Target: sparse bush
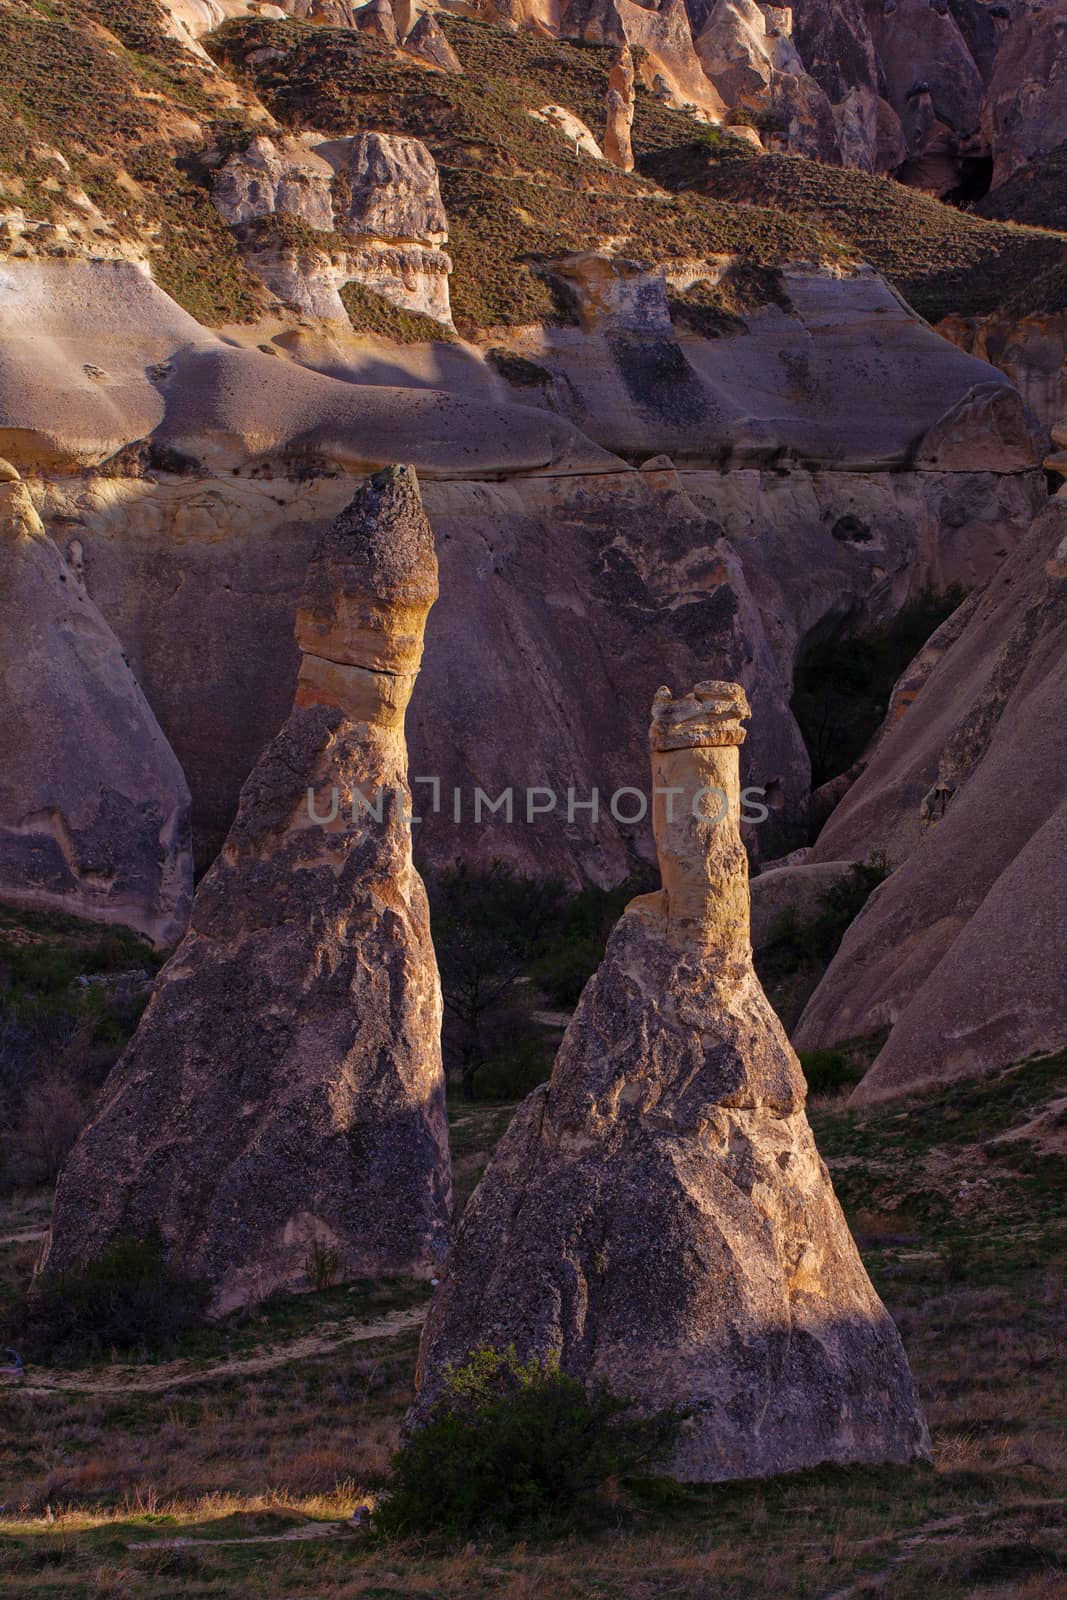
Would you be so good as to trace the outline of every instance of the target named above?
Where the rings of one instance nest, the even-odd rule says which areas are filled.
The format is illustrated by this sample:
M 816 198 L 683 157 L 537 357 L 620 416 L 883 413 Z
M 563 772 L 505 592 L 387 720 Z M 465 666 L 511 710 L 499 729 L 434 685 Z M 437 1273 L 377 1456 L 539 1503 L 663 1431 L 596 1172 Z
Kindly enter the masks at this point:
M 122 1240 L 85 1265 L 44 1276 L 8 1313 L 3 1338 L 21 1351 L 27 1361 L 93 1357 L 110 1349 L 159 1348 L 205 1318 L 210 1295 L 207 1285 L 182 1273 L 169 1262 L 157 1233 L 147 1238 Z
M 549 1358 L 521 1361 L 512 1348 L 504 1353 L 482 1348 L 453 1373 L 425 1428 L 409 1439 L 394 1459 L 388 1495 L 375 1517 L 378 1530 L 394 1536 L 435 1532 L 463 1536 L 489 1527 L 511 1532 L 535 1525 L 556 1525 L 596 1505 L 598 1493 L 609 1480 L 651 1470 L 667 1455 L 678 1434 L 682 1419 L 672 1412 L 645 1419 L 634 1415 L 631 1402 L 600 1387 L 589 1391 Z
M 560 926 L 564 897 L 563 885 L 554 880 L 539 881 L 524 877 L 499 862 L 484 870 L 458 866 L 428 879 L 434 942 L 440 971 L 445 1011 L 444 1044 L 446 1066 L 460 1078 L 466 1099 L 473 1098 L 479 1070 L 523 1036 L 531 1038 L 532 1026 L 519 1003 L 525 991 L 529 966 Z
M 23 1097 L 13 1131 L 7 1143 L 7 1177 L 20 1188 L 32 1188 L 55 1183 L 64 1162 L 77 1139 L 85 1120 L 85 1101 L 73 1077 L 56 1069 L 30 1084 Z
M 317 1238 L 310 1247 L 305 1262 L 305 1271 L 312 1288 L 320 1292 L 328 1290 L 334 1286 L 340 1274 L 342 1263 L 340 1251 L 323 1240 Z
M 794 972 L 809 964 L 827 965 L 836 953 L 849 927 L 866 903 L 874 889 L 889 876 L 892 866 L 884 851 L 874 851 L 865 863 L 853 863 L 849 873 L 820 896 L 818 912 L 810 922 L 801 922 L 794 906 L 787 906 L 773 924 L 768 942 L 760 953 L 760 969 L 776 974 Z
M 491 1102 L 509 1102 L 521 1100 L 551 1075 L 555 1044 L 540 1031 L 534 1032 L 527 1026 L 524 1035 L 499 1055 L 487 1061 L 479 1071 L 477 1085 L 478 1099 Z
M 609 935 L 630 899 L 653 887 L 652 877 L 638 873 L 610 890 L 588 885 L 568 900 L 563 910 L 559 931 L 535 962 L 532 970 L 534 979 L 552 1005 L 569 1009 L 576 1004 L 585 985 L 602 961 Z
M 809 1090 L 813 1094 L 830 1092 L 855 1082 L 857 1077 L 845 1053 L 834 1048 L 797 1052 Z

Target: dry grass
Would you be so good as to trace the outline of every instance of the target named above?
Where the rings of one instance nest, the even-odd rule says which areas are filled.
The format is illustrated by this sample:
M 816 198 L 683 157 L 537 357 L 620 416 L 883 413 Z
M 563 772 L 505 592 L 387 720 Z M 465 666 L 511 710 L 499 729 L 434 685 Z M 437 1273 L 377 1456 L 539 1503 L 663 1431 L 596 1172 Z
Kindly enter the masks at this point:
M 159 1393 L 33 1395 L 13 1389 L 0 1396 L 0 1593 L 30 1600 L 198 1600 L 202 1595 L 237 1600 L 352 1600 L 356 1597 L 606 1597 L 621 1600 L 875 1600 L 1051 1600 L 1067 1593 L 1067 1359 L 1063 1347 L 1067 1240 L 1057 1163 L 1023 1142 L 993 1147 L 993 1136 L 1024 1123 L 1067 1083 L 1067 1062 L 1061 1057 L 910 1107 L 863 1118 L 834 1102 L 813 1108 L 813 1119 L 871 1270 L 903 1332 L 934 1434 L 935 1469 L 819 1471 L 773 1482 L 692 1488 L 652 1485 L 620 1489 L 614 1524 L 578 1529 L 562 1542 L 450 1547 L 376 1543 L 345 1519 L 375 1495 L 386 1472 L 413 1377 L 414 1334 Z M 240 1333 L 241 1349 L 298 1338 L 316 1312 L 327 1321 L 344 1313 L 344 1298 L 336 1291 L 268 1309 Z M 507 1120 L 506 1107 L 459 1106 L 453 1136 L 466 1190 Z M 232 1329 L 201 1336 L 204 1361 L 238 1336 Z M 17 1232 L 41 1212 L 20 1210 L 1 1231 Z

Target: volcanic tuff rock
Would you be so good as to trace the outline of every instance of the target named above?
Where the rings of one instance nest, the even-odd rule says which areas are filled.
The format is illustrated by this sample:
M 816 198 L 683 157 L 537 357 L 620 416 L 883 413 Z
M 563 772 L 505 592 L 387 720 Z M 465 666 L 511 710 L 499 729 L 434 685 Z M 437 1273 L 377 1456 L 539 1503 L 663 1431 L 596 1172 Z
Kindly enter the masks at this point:
M 291 217 L 325 237 L 308 243 L 238 233 L 249 265 L 282 302 L 317 317 L 347 325 L 348 314 L 338 292 L 349 282 L 360 282 L 399 307 L 451 324 L 448 278 L 452 263 L 440 247 L 446 241 L 448 228 L 434 159 L 421 140 L 363 131 L 348 139 L 330 139 L 308 132 L 298 138 L 257 136 L 244 151 L 231 153 L 216 175 L 213 200 L 227 223 L 236 228 L 274 216 Z
M 451 1196 L 440 1047 L 440 993 L 423 884 L 412 866 L 404 713 L 421 659 L 424 621 L 438 591 L 433 539 L 410 467 L 375 476 L 331 525 L 312 559 L 295 630 L 302 655 L 292 714 L 251 772 L 226 844 L 196 894 L 189 932 L 163 971 L 136 1035 L 106 1084 L 96 1111 L 59 1178 L 46 1271 L 92 1257 L 118 1238 L 158 1227 L 173 1256 L 187 1271 L 209 1279 L 220 1311 L 304 1279 L 308 1251 L 318 1243 L 338 1249 L 345 1275 L 429 1274 L 446 1245 Z
M 961 606 L 962 620 L 933 641 L 933 667 L 877 745 L 869 764 L 821 833 L 814 854 L 819 861 L 885 848 L 898 869 L 878 889 L 851 928 L 800 1020 L 798 1044 L 812 1049 L 890 1026 L 888 1040 L 855 1095 L 866 1104 L 925 1084 L 978 1074 L 1067 1043 L 1063 998 L 1063 865 L 1067 755 L 1062 707 L 1067 688 L 1067 572 L 1062 553 L 1067 531 L 1067 498 L 1055 497 L 1025 540 L 983 590 Z
M 243 781 L 288 714 L 297 666 L 292 617 L 312 543 L 345 502 L 347 477 L 376 469 L 391 452 L 416 463 L 441 542 L 444 599 L 433 613 L 410 725 L 413 768 L 471 792 L 546 783 L 560 796 L 625 784 L 645 738 L 636 712 L 666 672 L 683 681 L 713 670 L 745 682 L 758 719 L 744 750 L 745 782 L 772 788 L 772 818 L 757 831 L 764 856 L 787 850 L 805 825 L 809 764 L 787 704 L 794 657 L 807 636 L 845 616 L 876 624 L 924 587 L 982 583 L 1015 545 L 1046 494 L 1041 472 L 985 471 L 1004 447 L 1003 411 L 1018 403 L 1007 383 L 912 318 L 873 272 L 846 278 L 795 271 L 782 279 L 789 304 L 747 314 L 748 332 L 714 340 L 665 330 L 670 307 L 666 275 L 596 257 L 574 278 L 595 328 L 555 327 L 508 339 L 544 384 L 512 386 L 467 348 L 375 346 L 286 329 L 263 354 L 205 331 L 132 264 L 9 261 L 0 273 L 0 438 L 13 460 L 53 468 L 40 492 L 42 516 L 64 546 L 80 541 L 88 590 L 119 638 L 190 783 L 199 856 L 206 866 L 225 838 Z M 508 826 L 497 816 L 461 833 L 467 857 L 613 883 L 652 848 L 647 828 L 621 828 L 603 805 L 595 828 L 587 816 Z M 970 470 L 912 470 L 917 444 L 978 385 L 1000 381 L 1006 406 L 970 410 Z M 462 838 L 445 807 L 419 829 L 428 860 L 452 861 Z M 153 464 L 139 477 L 85 472 L 125 447 Z M 859 543 L 833 536 L 844 516 L 865 532 Z M 690 279 L 724 271 L 722 260 L 691 264 Z M 648 464 L 636 472 L 604 444 Z
M 1019 6 L 1000 44 L 983 109 L 983 130 L 994 155 L 994 184 L 1003 182 L 1035 156 L 1051 151 L 1067 138 L 1067 0 L 1054 0 L 1048 4 Z
M 747 702 L 737 684 L 708 682 L 676 701 L 665 688 L 655 696 L 651 734 L 656 836 L 663 887 L 628 906 L 566 1032 L 550 1081 L 522 1105 L 467 1208 L 423 1335 L 413 1422 L 426 1419 L 448 1368 L 480 1345 L 558 1357 L 565 1371 L 634 1397 L 643 1411 L 680 1407 L 689 1413 L 671 1470 L 682 1479 L 701 1481 L 784 1472 L 825 1462 L 904 1461 L 927 1454 L 928 1438 L 898 1334 L 866 1276 L 806 1122 L 802 1071 L 751 969 L 747 864 L 738 829 L 738 754 Z
M 703 68 L 728 105 L 735 109 L 769 109 L 791 152 L 833 162 L 840 159 L 839 140 L 831 105 L 823 90 L 807 73 L 791 37 L 791 11 L 787 8 L 756 5 L 755 0 L 717 0 L 695 41 Z
M 243 151 L 232 152 L 219 170 L 214 185 L 214 202 L 226 222 L 233 227 L 277 214 L 295 217 L 313 229 L 331 233 L 334 227 L 332 187 L 335 169 L 299 139 L 288 137 L 273 139 L 258 134 Z
M 635 75 L 632 54 L 627 44 L 618 51 L 612 65 L 606 101 L 604 152 L 606 159 L 626 171 L 632 171 L 634 166 L 631 132 L 635 113 L 634 92 Z
M 4 714 L 0 734 L 0 900 L 29 908 L 58 910 L 97 921 L 131 926 L 159 945 L 171 944 L 183 931 L 191 897 L 193 872 L 189 792 L 180 767 L 136 681 L 116 637 L 40 521 L 27 488 L 8 462 L 0 462 L 0 677 Z

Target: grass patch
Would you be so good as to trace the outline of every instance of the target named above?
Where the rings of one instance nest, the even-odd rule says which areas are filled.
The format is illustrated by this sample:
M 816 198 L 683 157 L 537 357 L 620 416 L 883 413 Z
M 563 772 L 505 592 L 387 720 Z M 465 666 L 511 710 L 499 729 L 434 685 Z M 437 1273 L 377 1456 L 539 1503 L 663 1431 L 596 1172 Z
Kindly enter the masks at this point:
M 980 1586 L 1026 1583 L 1034 1600 L 1053 1600 L 1067 1560 L 1067 1360 L 1062 1341 L 1067 1257 L 1061 1162 L 1022 1142 L 993 1146 L 994 1139 L 1067 1090 L 1067 1055 L 1061 1055 L 866 1113 L 815 1102 L 811 1122 L 869 1269 L 900 1326 L 933 1432 L 935 1469 L 824 1469 L 776 1480 L 705 1487 L 652 1482 L 612 1491 L 609 1524 L 585 1519 L 566 1537 L 479 1536 L 477 1543 L 363 1539 L 349 1530 L 301 1543 L 236 1544 L 342 1518 L 382 1490 L 412 1390 L 416 1335 L 301 1355 L 305 1311 L 318 1303 L 320 1324 L 345 1320 L 338 1293 L 293 1297 L 291 1325 L 277 1306 L 262 1325 L 248 1318 L 239 1337 L 277 1359 L 272 1367 L 157 1393 L 67 1391 L 38 1396 L 0 1388 L 0 1556 L 6 1580 L 20 1597 L 96 1597 L 106 1582 L 132 1600 L 243 1600 L 250 1595 L 433 1595 L 441 1600 L 489 1600 L 508 1590 L 621 1600 L 704 1600 L 711 1591 L 738 1600 L 803 1600 L 848 1589 L 905 1600 L 966 1600 Z M 508 1119 L 507 1107 L 457 1105 L 452 1136 L 457 1162 L 483 1163 Z M 186 1335 L 183 1343 L 226 1337 L 219 1329 Z M 193 1547 L 166 1548 L 175 1536 L 194 1539 Z
M 455 342 L 456 336 L 452 330 L 429 316 L 398 307 L 370 288 L 351 281 L 340 290 L 340 297 L 354 329 L 402 344 L 424 343 L 434 341 Z

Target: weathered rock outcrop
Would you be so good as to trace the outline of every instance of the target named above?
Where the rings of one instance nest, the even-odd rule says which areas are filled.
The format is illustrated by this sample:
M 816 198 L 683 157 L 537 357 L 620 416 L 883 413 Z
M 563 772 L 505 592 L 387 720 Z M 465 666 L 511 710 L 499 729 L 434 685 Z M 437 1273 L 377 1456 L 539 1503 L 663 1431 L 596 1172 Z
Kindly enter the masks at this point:
M 448 278 L 452 263 L 441 247 L 447 239 L 447 220 L 434 159 L 421 140 L 364 131 L 348 139 L 330 139 L 311 133 L 296 137 L 257 136 L 245 151 L 230 154 L 215 177 L 214 200 L 225 220 L 236 229 L 274 216 L 291 217 L 323 236 L 317 243 L 240 234 L 248 262 L 280 301 L 323 320 L 345 322 L 348 317 L 339 292 L 349 281 L 364 284 L 393 304 L 450 325 Z
M 1025 316 L 951 317 L 938 324 L 938 331 L 964 349 L 1002 370 L 1017 387 L 1025 402 L 1043 427 L 1050 432 L 1067 417 L 1067 309 L 1058 312 Z
M 559 9 L 559 30 L 561 35 L 593 42 L 642 49 L 640 75 L 642 82 L 666 103 L 677 107 L 698 108 L 714 120 L 720 120 L 727 106 L 704 72 L 697 55 L 684 0 L 664 0 L 656 7 L 645 6 L 637 0 L 564 0 Z
M 328 233 L 334 230 L 333 167 L 300 138 L 255 136 L 244 151 L 233 152 L 220 167 L 214 183 L 214 202 L 227 224 L 236 226 L 275 215 L 290 215 L 314 229 Z
M 612 65 L 606 101 L 604 155 L 608 161 L 628 172 L 633 170 L 634 162 L 631 133 L 635 110 L 634 95 L 635 76 L 632 54 L 627 44 L 618 51 Z
M 759 6 L 754 0 L 716 0 L 695 42 L 704 70 L 730 109 L 766 110 L 771 113 L 789 152 L 836 163 L 841 159 L 840 144 L 831 105 L 823 90 L 807 73 L 791 37 L 792 14 L 788 7 Z
M 983 591 L 961 607 L 963 624 L 935 643 L 933 668 L 879 743 L 868 766 L 821 833 L 814 854 L 819 861 L 884 848 L 898 867 L 858 916 L 800 1021 L 798 1044 L 816 1048 L 889 1026 L 889 1039 L 856 1094 L 863 1103 L 957 1077 L 977 1075 L 1067 1042 L 1067 1014 L 1063 1005 L 1062 896 L 1066 747 L 1060 706 L 1067 689 L 1067 566 L 1062 558 L 1067 531 L 1067 501 L 1060 495 L 1035 523 L 1030 535 Z
M 192 892 L 193 867 L 190 828 L 190 798 L 184 775 L 134 677 L 117 638 L 89 596 L 78 574 L 46 533 L 27 489 L 9 463 L 0 462 L 0 683 L 4 713 L 0 735 L 0 900 L 19 906 L 60 911 L 97 921 L 130 926 L 159 945 L 172 944 L 183 932 Z
M 1011 22 L 1000 41 L 984 105 L 983 130 L 994 157 L 993 184 L 1002 183 L 1034 157 L 1052 151 L 1067 138 L 1067 0 L 1054 0 L 1047 4 L 1021 6 L 1013 10 Z
M 542 388 L 509 385 L 469 350 L 304 342 L 287 330 L 266 353 L 221 340 L 194 322 L 132 265 L 8 262 L 0 276 L 0 429 L 19 463 L 61 462 L 40 493 L 42 516 L 63 549 L 81 543 L 87 587 L 120 640 L 192 788 L 199 860 L 210 863 L 230 826 L 242 782 L 288 713 L 297 666 L 292 616 L 313 540 L 344 503 L 349 476 L 376 470 L 390 453 L 415 462 L 441 542 L 445 597 L 433 613 L 410 727 L 414 770 L 462 787 L 467 820 L 474 792 L 548 784 L 559 798 L 556 814 L 508 827 L 498 814 L 458 831 L 447 804 L 419 828 L 427 860 L 494 859 L 609 884 L 652 848 L 645 824 L 629 828 L 612 818 L 606 800 L 638 760 L 645 732 L 635 711 L 665 673 L 689 682 L 711 670 L 744 681 L 758 718 L 744 751 L 745 781 L 771 789 L 772 818 L 756 831 L 763 856 L 781 855 L 805 829 L 809 765 L 788 707 L 792 662 L 805 637 L 841 617 L 876 624 L 924 587 L 982 583 L 1016 544 L 1047 493 L 1040 472 L 990 472 L 998 408 L 974 415 L 969 470 L 918 471 L 908 465 L 919 441 L 994 371 L 953 348 L 908 314 L 872 272 L 844 279 L 797 270 L 783 278 L 790 305 L 746 313 L 749 332 L 714 340 L 670 332 L 667 275 L 596 255 L 568 269 L 593 332 L 572 326 L 513 335 L 507 344 L 546 377 Z M 152 467 L 133 477 L 82 475 L 125 444 Z M 571 786 L 583 797 L 599 786 L 602 810 L 561 827 Z M 683 284 L 730 263 L 691 263 Z M 836 536 L 842 517 L 863 534 L 856 542 Z M 649 464 L 635 472 L 611 448 Z
M 563 1370 L 632 1396 L 646 1412 L 677 1406 L 690 1414 L 670 1470 L 683 1479 L 703 1481 L 783 1472 L 824 1462 L 907 1461 L 928 1451 L 927 1434 L 898 1335 L 867 1277 L 804 1118 L 804 1077 L 751 968 L 747 866 L 738 830 L 740 720 L 749 710 L 739 685 L 712 682 L 675 701 L 664 688 L 655 696 L 651 734 L 656 836 L 663 887 L 628 906 L 568 1028 L 550 1081 L 525 1101 L 471 1200 L 423 1334 L 414 1421 L 426 1417 L 449 1366 L 480 1345 L 559 1357 Z
M 429 1274 L 447 1243 L 450 1179 L 440 1042 L 440 993 L 422 882 L 412 866 L 404 713 L 419 668 L 425 618 L 438 590 L 433 540 L 411 468 L 398 468 L 373 478 L 328 529 L 311 563 L 295 632 L 302 654 L 293 711 L 246 781 L 231 834 L 196 894 L 189 932 L 164 969 L 135 1037 L 112 1074 L 59 1182 L 45 1271 L 84 1261 L 118 1238 L 158 1227 L 175 1261 L 211 1282 L 220 1311 L 304 1279 L 308 1251 L 318 1242 L 338 1250 L 344 1275 Z

